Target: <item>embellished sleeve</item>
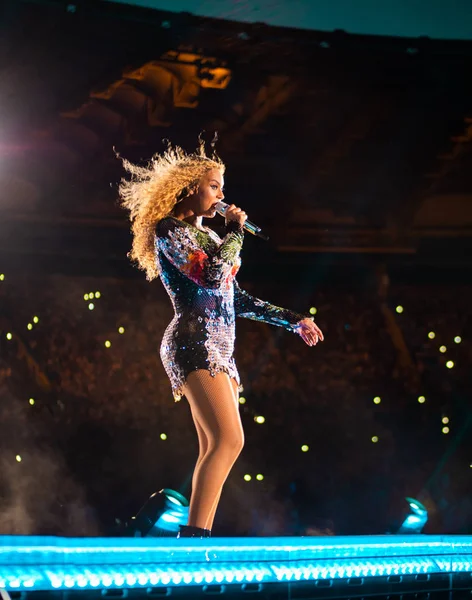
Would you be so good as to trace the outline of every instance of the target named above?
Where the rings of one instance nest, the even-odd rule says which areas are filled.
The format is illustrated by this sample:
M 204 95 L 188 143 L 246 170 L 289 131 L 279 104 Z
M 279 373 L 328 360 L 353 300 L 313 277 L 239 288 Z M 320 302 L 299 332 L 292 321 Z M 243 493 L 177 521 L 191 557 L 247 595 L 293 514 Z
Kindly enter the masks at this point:
M 199 239 L 198 233 L 171 218 L 165 218 L 158 222 L 156 229 L 156 249 L 161 251 L 171 264 L 195 283 L 202 287 L 215 289 L 221 286 L 223 282 L 231 280 L 235 275 L 241 262 L 239 257 L 244 237 L 244 232 L 237 222 L 231 221 L 226 228 L 226 234 L 216 252 L 203 247 Z
M 240 317 L 247 318 L 267 323 L 278 326 L 281 326 L 290 331 L 295 331 L 298 322 L 303 319 L 308 318 L 314 320 L 311 314 L 307 313 L 303 314 L 273 305 L 266 301 L 261 300 L 253 296 L 241 289 L 236 279 L 234 279 L 234 298 L 235 316 Z

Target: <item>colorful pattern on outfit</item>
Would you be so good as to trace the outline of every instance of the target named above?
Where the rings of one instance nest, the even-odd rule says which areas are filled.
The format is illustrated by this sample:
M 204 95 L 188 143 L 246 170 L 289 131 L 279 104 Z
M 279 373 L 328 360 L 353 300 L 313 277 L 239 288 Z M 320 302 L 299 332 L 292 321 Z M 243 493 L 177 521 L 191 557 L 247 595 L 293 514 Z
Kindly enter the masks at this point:
M 243 317 L 283 327 L 293 332 L 298 322 L 305 318 L 314 319 L 310 314 L 302 314 L 279 307 L 254 297 L 241 289 L 236 279 L 236 275 L 241 265 L 240 253 L 244 237 L 244 231 L 236 221 L 229 221 L 223 240 L 207 226 L 204 232 L 191 224 L 167 214 L 156 226 L 155 250 L 160 270 L 160 277 L 173 305 L 175 315 L 165 331 L 160 348 L 160 357 L 171 384 L 175 402 L 181 399 L 186 378 L 192 370 L 207 369 L 213 377 L 222 370 L 237 381 L 240 392 L 242 388 L 233 354 L 235 337 L 235 317 Z

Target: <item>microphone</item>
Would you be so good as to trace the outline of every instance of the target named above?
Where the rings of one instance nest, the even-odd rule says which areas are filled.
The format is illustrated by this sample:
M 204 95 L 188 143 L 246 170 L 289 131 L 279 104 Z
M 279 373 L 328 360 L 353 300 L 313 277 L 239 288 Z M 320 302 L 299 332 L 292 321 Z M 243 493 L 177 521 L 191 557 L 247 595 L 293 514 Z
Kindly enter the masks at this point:
M 243 228 L 254 235 L 257 236 L 266 241 L 270 238 L 261 232 L 261 228 L 256 225 L 248 220 L 246 220 L 243 225 Z M 219 201 L 216 205 L 216 212 L 222 216 L 225 216 L 226 211 L 229 205 L 223 201 Z

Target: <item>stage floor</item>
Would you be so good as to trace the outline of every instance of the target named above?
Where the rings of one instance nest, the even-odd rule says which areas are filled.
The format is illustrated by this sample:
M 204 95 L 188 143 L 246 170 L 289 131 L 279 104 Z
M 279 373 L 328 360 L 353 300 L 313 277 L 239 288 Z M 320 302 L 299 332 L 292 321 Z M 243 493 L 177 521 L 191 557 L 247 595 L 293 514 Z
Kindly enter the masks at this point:
M 428 598 L 461 598 L 472 598 L 472 536 L 381 535 L 377 536 L 327 537 L 223 538 L 79 538 L 8 536 L 0 537 L 0 586 L 12 598 L 22 598 L 39 591 L 53 595 L 111 595 L 120 597 L 135 596 L 169 596 L 192 597 L 224 594 L 236 597 L 254 593 L 259 598 L 270 596 L 280 598 L 401 597 L 424 595 Z

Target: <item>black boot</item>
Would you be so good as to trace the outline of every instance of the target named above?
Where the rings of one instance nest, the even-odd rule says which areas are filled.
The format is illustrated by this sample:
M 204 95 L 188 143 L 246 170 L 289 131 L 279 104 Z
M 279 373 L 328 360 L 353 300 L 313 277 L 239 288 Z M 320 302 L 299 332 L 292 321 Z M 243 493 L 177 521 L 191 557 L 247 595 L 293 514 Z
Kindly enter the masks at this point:
M 180 525 L 179 528 L 179 533 L 177 534 L 177 538 L 184 537 L 194 537 L 207 538 L 211 537 L 211 530 L 192 526 Z

